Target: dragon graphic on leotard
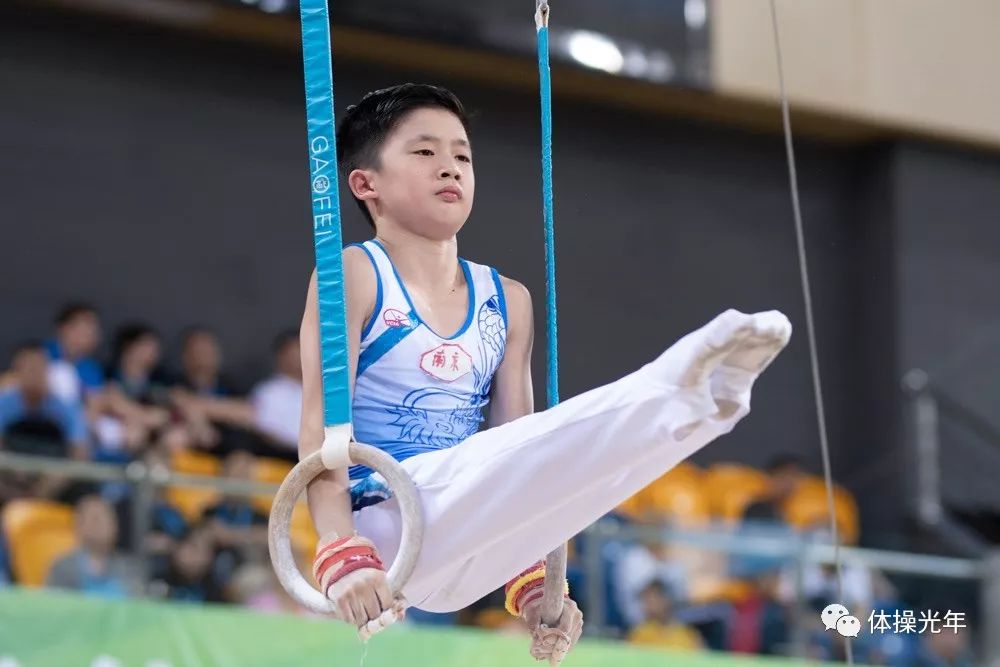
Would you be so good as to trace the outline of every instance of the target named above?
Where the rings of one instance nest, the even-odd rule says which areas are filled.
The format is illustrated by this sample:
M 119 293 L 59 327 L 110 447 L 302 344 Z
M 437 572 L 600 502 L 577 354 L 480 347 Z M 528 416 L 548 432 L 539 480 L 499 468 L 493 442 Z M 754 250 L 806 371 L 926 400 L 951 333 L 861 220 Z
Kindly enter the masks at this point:
M 477 318 L 477 325 L 480 332 L 478 350 L 479 358 L 473 365 L 475 391 L 471 394 L 461 393 L 439 387 L 426 387 L 415 390 L 406 395 L 401 406 L 388 409 L 394 420 L 388 425 L 400 427 L 398 440 L 442 447 L 453 446 L 477 432 L 482 421 L 482 410 L 488 401 L 493 375 L 504 354 L 506 339 L 506 322 L 500 308 L 499 297 L 495 295 L 480 307 Z M 445 411 L 436 410 L 425 405 L 431 400 L 442 395 L 456 400 L 459 406 Z

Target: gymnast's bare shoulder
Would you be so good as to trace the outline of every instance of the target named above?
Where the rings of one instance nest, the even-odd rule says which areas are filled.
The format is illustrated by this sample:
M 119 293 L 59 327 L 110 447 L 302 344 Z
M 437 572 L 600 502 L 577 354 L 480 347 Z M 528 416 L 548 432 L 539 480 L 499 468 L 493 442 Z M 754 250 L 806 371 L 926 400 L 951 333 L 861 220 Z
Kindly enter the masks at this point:
M 343 253 L 344 281 L 345 297 L 347 302 L 348 320 L 364 323 L 372 316 L 375 307 L 377 296 L 377 277 L 373 266 L 366 253 L 361 247 L 351 246 L 344 249 Z
M 524 285 L 514 280 L 501 276 L 501 280 L 507 312 L 507 335 L 504 356 L 494 377 L 489 425 L 496 426 L 530 414 L 533 410 L 533 393 L 530 364 L 533 339 L 533 313 L 531 295 Z
M 500 280 L 507 306 L 508 322 L 508 328 L 516 329 L 518 334 L 531 331 L 533 325 L 532 304 L 532 298 L 530 292 L 526 286 L 518 281 L 501 275 Z

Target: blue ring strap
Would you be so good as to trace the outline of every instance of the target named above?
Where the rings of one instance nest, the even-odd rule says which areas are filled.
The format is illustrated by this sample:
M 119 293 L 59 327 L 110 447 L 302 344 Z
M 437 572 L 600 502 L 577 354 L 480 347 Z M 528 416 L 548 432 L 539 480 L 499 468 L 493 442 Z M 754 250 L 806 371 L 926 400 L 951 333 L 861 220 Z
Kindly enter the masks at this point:
M 349 386 L 348 346 L 343 278 L 342 243 L 333 89 L 332 50 L 327 0 L 301 0 L 300 5 L 310 163 L 311 191 L 317 276 L 325 427 L 351 423 L 351 404 Z
M 546 267 L 547 357 L 547 389 L 548 407 L 552 407 L 559 403 L 558 361 L 555 253 L 554 226 L 554 207 L 552 163 L 552 116 L 551 83 L 549 56 L 549 30 L 546 17 L 545 21 L 539 25 L 537 31 L 538 61 L 541 101 L 543 206 Z

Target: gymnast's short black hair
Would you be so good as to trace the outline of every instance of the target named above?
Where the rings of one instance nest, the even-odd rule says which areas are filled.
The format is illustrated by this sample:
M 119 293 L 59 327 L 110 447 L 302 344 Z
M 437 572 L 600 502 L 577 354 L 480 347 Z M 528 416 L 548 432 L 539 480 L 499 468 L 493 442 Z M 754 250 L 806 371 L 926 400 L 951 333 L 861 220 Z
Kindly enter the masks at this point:
M 340 123 L 337 133 L 339 167 L 345 177 L 357 168 L 378 168 L 380 151 L 386 140 L 399 123 L 412 111 L 425 108 L 439 108 L 453 113 L 462 123 L 467 133 L 469 132 L 469 118 L 462 102 L 450 91 L 441 87 L 425 84 L 408 83 L 367 93 L 358 104 L 349 106 Z M 374 222 L 364 202 L 355 197 L 355 201 L 370 224 L 374 227 Z

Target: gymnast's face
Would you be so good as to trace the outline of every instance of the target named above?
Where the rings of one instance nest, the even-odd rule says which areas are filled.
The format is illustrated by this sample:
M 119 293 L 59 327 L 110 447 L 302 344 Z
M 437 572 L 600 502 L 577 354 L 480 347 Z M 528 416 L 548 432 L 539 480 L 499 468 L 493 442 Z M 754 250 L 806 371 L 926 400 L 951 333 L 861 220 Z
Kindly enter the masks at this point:
M 475 183 L 469 139 L 460 120 L 451 112 L 437 108 L 426 108 L 413 111 L 403 118 L 383 144 L 377 169 L 357 169 L 349 175 L 351 189 L 360 199 L 372 202 L 371 210 L 377 225 L 390 224 L 397 225 L 416 235 L 433 240 L 449 240 L 460 230 L 470 214 L 475 192 Z

